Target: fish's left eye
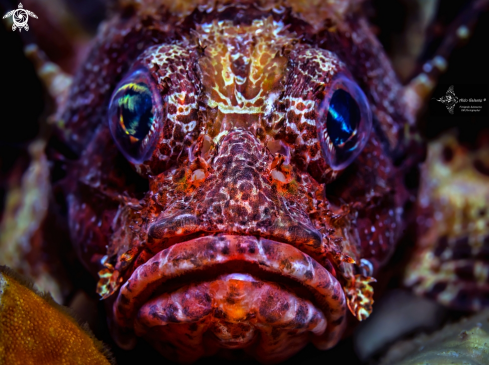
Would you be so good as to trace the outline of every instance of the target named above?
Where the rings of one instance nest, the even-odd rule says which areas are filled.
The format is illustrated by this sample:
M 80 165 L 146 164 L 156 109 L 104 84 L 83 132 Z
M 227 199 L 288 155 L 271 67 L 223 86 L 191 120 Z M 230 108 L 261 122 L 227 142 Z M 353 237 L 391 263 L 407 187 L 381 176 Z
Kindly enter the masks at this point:
M 109 127 L 114 140 L 119 149 L 129 161 L 137 164 L 141 163 L 148 158 L 154 146 L 156 139 L 156 129 L 160 120 L 161 106 L 161 98 L 153 82 L 145 69 L 137 69 L 127 75 L 117 87 L 113 94 L 109 108 Z
M 364 147 L 368 139 L 370 133 L 372 122 L 371 112 L 367 99 L 365 95 L 358 85 L 345 75 L 339 75 L 335 79 L 320 105 L 317 122 L 319 138 L 323 155 L 333 170 L 340 170 L 346 168 L 358 155 Z

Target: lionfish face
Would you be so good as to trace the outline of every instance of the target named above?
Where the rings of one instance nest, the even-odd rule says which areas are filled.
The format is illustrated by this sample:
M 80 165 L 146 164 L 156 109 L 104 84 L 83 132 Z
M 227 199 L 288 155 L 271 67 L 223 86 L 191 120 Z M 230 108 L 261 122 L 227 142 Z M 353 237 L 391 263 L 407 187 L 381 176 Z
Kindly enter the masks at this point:
M 334 12 L 331 4 L 318 8 L 322 21 L 314 11 L 301 15 L 300 5 L 292 2 L 288 6 L 244 4 L 201 7 L 171 12 L 161 4 L 130 8 L 104 28 L 73 90 L 65 116 L 68 126 L 80 129 L 72 145 L 85 138 L 78 167 L 73 173 L 78 182 L 68 196 L 72 236 L 81 258 L 90 269 L 99 271 L 98 293 L 106 300 L 114 339 L 121 347 L 130 348 L 137 337 L 146 338 L 166 357 L 185 363 L 229 349 L 241 349 L 265 364 L 284 360 L 310 342 L 320 349 L 327 349 L 336 344 L 344 332 L 349 312 L 362 321 L 372 311 L 372 272 L 385 261 L 398 237 L 407 193 L 403 185 L 405 152 L 402 141 L 405 121 L 399 87 L 378 43 L 371 37 L 365 23 Z M 164 22 L 175 22 L 173 30 Z

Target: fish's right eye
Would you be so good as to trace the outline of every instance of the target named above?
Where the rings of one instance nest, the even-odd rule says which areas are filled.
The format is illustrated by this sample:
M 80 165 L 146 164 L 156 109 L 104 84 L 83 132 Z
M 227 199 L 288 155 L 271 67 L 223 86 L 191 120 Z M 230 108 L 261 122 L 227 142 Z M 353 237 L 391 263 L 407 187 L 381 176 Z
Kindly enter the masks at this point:
M 157 133 L 157 128 L 161 120 L 161 97 L 156 87 L 147 70 L 143 68 L 138 68 L 127 75 L 119 84 L 113 93 L 109 107 L 109 127 L 114 140 L 119 149 L 130 162 L 137 164 L 144 162 L 150 156 L 155 145 Z

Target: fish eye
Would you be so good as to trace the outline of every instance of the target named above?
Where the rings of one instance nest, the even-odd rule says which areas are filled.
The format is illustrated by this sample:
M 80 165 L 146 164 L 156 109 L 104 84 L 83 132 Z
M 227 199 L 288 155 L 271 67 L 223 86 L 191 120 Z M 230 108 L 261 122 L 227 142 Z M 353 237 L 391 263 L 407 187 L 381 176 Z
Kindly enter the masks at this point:
M 119 84 L 113 93 L 109 107 L 109 125 L 112 136 L 118 148 L 130 162 L 137 164 L 144 162 L 148 158 L 152 151 L 156 142 L 157 130 L 161 116 L 161 97 L 156 87 L 147 70 L 143 68 L 139 68 L 129 73 Z
M 372 125 L 372 118 L 370 108 L 366 96 L 357 84 L 351 80 L 348 76 L 341 74 L 334 79 L 331 87 L 326 91 L 325 96 L 320 105 L 317 122 L 319 139 L 323 155 L 333 170 L 341 170 L 345 168 L 357 157 L 364 147 L 368 139 Z

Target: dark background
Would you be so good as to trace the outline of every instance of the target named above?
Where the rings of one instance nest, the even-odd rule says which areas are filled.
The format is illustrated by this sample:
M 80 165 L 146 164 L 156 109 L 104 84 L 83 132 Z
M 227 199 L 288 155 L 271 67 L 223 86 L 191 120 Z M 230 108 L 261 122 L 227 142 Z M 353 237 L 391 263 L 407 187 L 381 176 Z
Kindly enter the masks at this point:
M 48 114 L 51 104 L 30 62 L 23 55 L 23 41 L 36 41 L 41 44 L 47 40 L 34 39 L 34 32 L 13 32 L 0 25 L 0 50 L 1 89 L 0 106 L 1 113 L 0 146 L 0 220 L 7 187 L 18 182 L 29 161 L 27 150 L 28 145 L 38 134 L 43 132 L 42 122 Z M 458 96 L 457 83 L 469 89 L 471 85 L 488 89 L 489 81 L 489 56 L 487 52 L 489 35 L 489 11 L 480 13 L 479 20 L 470 38 L 455 49 L 448 58 L 448 69 L 440 78 L 433 95 L 439 97 L 445 94 L 447 87 L 453 84 Z M 411 1 L 373 0 L 368 7 L 369 15 L 378 32 L 378 36 L 389 54 L 393 51 L 400 37 L 405 36 Z M 427 139 L 432 139 L 448 129 L 457 128 L 463 139 L 470 143 L 474 140 L 481 130 L 489 127 L 488 115 L 468 115 L 461 118 L 436 116 L 427 109 L 419 118 L 420 129 Z M 441 1 L 435 17 L 435 21 L 428 29 L 427 46 L 423 48 L 417 70 L 424 61 L 429 59 L 440 44 L 449 26 L 458 14 L 468 6 L 468 0 Z M 284 364 L 324 364 L 328 363 L 363 364 L 355 355 L 353 341 L 350 337 L 328 352 L 320 352 L 311 345 L 289 360 Z M 65 0 L 66 4 L 87 34 L 94 34 L 98 24 L 104 17 L 105 9 L 101 0 L 87 0 L 80 2 Z M 114 347 L 105 327 L 101 325 L 96 334 L 111 347 L 117 359 L 117 364 L 128 364 L 143 363 L 155 355 L 154 349 L 141 341 L 135 351 L 125 352 Z M 70 52 L 61 41 L 48 42 L 46 45 L 56 57 L 56 52 Z M 4 14 L 9 10 L 17 7 L 18 1 L 0 0 L 0 11 Z M 214 359 L 203 359 L 198 364 L 216 364 L 222 362 Z M 400 284 L 395 276 L 387 286 L 394 287 Z M 73 68 L 74 64 L 64 64 L 65 69 Z M 27 4 L 23 2 L 26 8 L 33 11 Z M 105 322 L 101 313 L 100 322 Z

